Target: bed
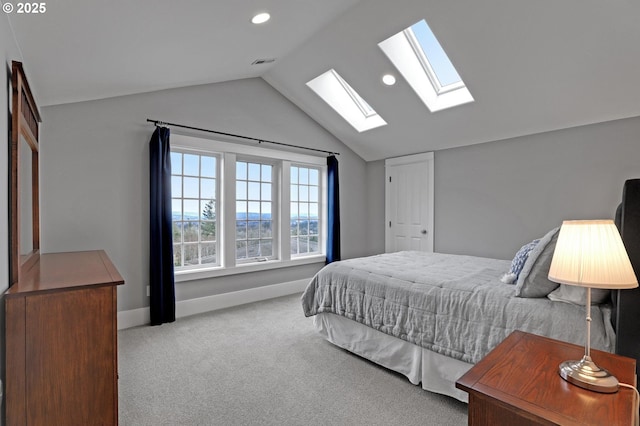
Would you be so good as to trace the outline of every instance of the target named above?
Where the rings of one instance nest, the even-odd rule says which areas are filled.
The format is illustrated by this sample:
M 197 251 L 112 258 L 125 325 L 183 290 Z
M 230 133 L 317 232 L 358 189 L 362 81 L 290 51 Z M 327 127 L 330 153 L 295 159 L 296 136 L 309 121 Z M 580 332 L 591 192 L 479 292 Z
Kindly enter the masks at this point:
M 455 388 L 455 381 L 514 330 L 520 330 L 582 345 L 584 341 L 584 323 L 584 307 L 577 304 L 583 299 L 574 292 L 584 290 L 570 286 L 561 286 L 548 280 L 547 275 L 559 230 L 555 229 L 519 249 L 513 261 L 467 256 L 417 252 L 399 252 L 335 262 L 326 266 L 312 279 L 302 296 L 304 315 L 313 317 L 314 324 L 319 333 L 333 344 L 402 374 L 413 384 L 421 384 L 423 389 L 447 395 L 466 402 L 468 394 Z M 592 306 L 591 347 L 639 359 L 640 355 L 640 290 L 595 293 L 598 304 Z M 635 270 L 640 271 L 640 178 L 625 182 L 622 201 L 616 213 L 616 221 Z

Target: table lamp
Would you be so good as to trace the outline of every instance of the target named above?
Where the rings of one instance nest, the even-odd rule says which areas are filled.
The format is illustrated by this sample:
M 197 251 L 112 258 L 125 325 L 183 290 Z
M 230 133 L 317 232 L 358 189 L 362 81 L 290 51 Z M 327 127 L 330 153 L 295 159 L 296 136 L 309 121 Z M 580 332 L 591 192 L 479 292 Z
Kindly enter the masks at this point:
M 592 360 L 590 354 L 591 288 L 608 289 L 629 289 L 638 287 L 638 283 L 620 235 L 612 220 L 579 220 L 577 221 L 564 221 L 560 230 L 548 276 L 551 281 L 568 285 L 586 287 L 586 322 L 587 330 L 584 357 L 580 360 L 566 361 L 560 364 L 559 371 L 560 376 L 572 384 L 597 392 L 613 393 L 618 391 L 618 380 L 607 371 L 598 367 Z

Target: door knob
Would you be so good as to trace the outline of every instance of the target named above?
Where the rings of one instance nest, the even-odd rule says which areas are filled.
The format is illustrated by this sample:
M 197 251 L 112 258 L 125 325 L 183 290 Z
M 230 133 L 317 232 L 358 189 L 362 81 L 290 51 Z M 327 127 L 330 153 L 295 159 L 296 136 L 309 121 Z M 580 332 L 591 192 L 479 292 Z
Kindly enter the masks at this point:
M 421 230 L 421 234 L 426 235 L 427 234 L 427 230 L 426 229 L 422 229 L 424 230 Z

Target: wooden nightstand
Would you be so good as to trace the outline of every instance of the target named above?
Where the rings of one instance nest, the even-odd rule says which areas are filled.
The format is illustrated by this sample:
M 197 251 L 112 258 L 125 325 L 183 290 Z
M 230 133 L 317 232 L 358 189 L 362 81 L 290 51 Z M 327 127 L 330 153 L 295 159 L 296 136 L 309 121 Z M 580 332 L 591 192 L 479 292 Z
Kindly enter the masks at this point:
M 583 347 L 519 331 L 515 331 L 506 339 L 456 382 L 456 387 L 469 393 L 469 425 L 633 425 L 634 397 L 633 390 L 621 387 L 616 394 L 604 394 L 582 389 L 562 379 L 558 373 L 558 365 L 565 360 L 580 359 L 584 353 Z M 592 349 L 592 357 L 599 366 L 610 371 L 622 383 L 636 385 L 635 360 Z

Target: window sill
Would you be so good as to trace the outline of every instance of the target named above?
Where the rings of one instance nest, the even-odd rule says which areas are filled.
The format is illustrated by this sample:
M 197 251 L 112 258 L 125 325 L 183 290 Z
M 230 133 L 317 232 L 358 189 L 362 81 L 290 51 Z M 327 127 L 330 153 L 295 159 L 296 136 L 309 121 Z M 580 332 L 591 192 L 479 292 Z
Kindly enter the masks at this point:
M 326 259 L 326 255 L 316 255 L 283 261 L 276 260 L 256 263 L 240 264 L 229 268 L 219 267 L 205 268 L 192 270 L 178 271 L 174 273 L 174 279 L 176 283 L 232 275 L 262 271 L 318 263 L 324 263 Z

